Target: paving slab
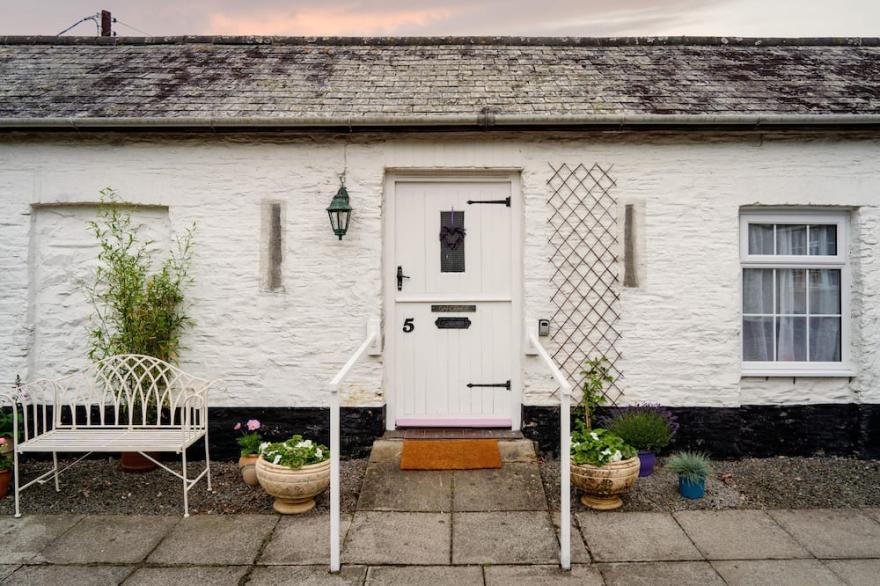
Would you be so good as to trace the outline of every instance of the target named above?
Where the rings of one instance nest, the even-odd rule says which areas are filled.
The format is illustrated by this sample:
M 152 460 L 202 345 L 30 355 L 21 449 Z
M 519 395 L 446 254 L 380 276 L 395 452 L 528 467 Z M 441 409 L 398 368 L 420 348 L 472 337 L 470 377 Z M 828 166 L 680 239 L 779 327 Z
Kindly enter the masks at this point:
M 455 511 L 546 511 L 548 506 L 538 465 L 534 463 L 505 463 L 501 469 L 455 471 L 454 476 L 454 502 L 453 506 Z
M 16 585 L 38 585 L 67 584 L 79 586 L 102 586 L 121 583 L 132 570 L 131 566 L 102 566 L 98 565 L 82 566 L 60 565 L 42 565 L 38 566 L 22 566 L 5 580 L 3 584 Z
M 558 564 L 559 547 L 554 527 L 547 512 L 529 511 L 510 512 L 459 512 L 453 514 L 453 564 Z
M 779 510 L 768 512 L 772 517 L 809 551 L 818 558 L 880 558 L 880 523 L 856 510 Z
M 166 586 L 170 584 L 195 584 L 201 586 L 237 586 L 246 573 L 250 570 L 250 566 L 202 567 L 147 567 L 138 569 L 125 582 L 125 586 Z
M 200 515 L 184 519 L 176 526 L 149 557 L 149 563 L 168 564 L 222 564 L 241 565 L 253 563 L 264 541 L 272 532 L 279 519 L 277 515 Z
M 254 569 L 247 582 L 248 586 L 329 586 L 358 585 L 363 584 L 366 572 L 366 566 L 343 566 L 338 574 L 330 574 L 327 566 L 263 566 Z
M 392 564 L 403 565 L 441 565 L 449 563 L 451 543 L 451 515 L 446 513 L 384 512 L 358 511 L 354 516 L 343 547 L 342 558 L 343 563 L 378 565 Z
M 588 564 L 592 562 L 591 558 L 581 533 L 574 516 L 572 516 L 571 539 L 571 562 L 574 564 Z M 551 519 L 555 529 L 557 537 L 559 540 L 560 520 L 560 514 L 557 510 L 551 513 Z
M 876 586 L 880 580 L 880 559 L 870 559 L 866 560 L 829 560 L 824 564 L 846 583 L 852 586 Z
M 665 513 L 637 512 L 627 513 L 597 513 L 588 512 L 576 514 L 581 531 L 594 560 L 598 562 L 619 562 L 701 560 L 704 558 L 672 516 Z
M 21 566 L 14 564 L 2 564 L 0 567 L 0 580 L 2 580 L 11 574 Z
M 538 461 L 534 444 L 531 440 L 522 439 L 520 440 L 503 440 L 498 442 L 499 450 L 502 462 L 535 463 Z
M 257 562 L 262 565 L 329 565 L 330 529 L 330 517 L 328 513 L 317 515 L 297 515 L 285 516 L 280 519 L 269 542 L 264 549 Z M 351 522 L 351 514 L 342 514 L 340 520 L 340 534 L 343 543 Z
M 401 456 L 403 442 L 400 440 L 383 440 L 379 439 L 374 441 L 370 454 L 369 463 L 394 463 L 399 464 Z
M 861 511 L 870 516 L 879 522 L 880 522 L 880 508 L 868 508 Z
M 597 564 L 607 586 L 678 586 L 686 584 L 698 584 L 708 586 L 716 585 L 723 586 L 725 582 L 708 562 L 685 561 L 681 562 L 614 563 L 604 564 Z
M 54 542 L 35 558 L 52 563 L 86 564 L 91 563 L 127 564 L 141 562 L 175 526 L 181 519 L 177 517 L 126 515 L 113 515 L 111 516 L 87 516 Z
M 844 584 L 821 561 L 812 559 L 800 560 L 763 560 L 717 561 L 711 563 L 727 583 L 733 586 L 765 586 L 769 584 L 776 586 L 832 586 Z
M 401 471 L 398 464 L 388 463 L 376 463 L 368 465 L 357 506 L 357 510 L 431 512 L 450 512 L 452 505 L 452 471 Z
M 542 586 L 548 583 L 563 585 L 596 586 L 603 586 L 603 580 L 597 569 L 593 566 L 581 565 L 573 565 L 570 571 L 562 571 L 558 565 L 544 565 L 516 566 L 489 566 L 485 568 L 486 586 L 507 586 L 511 585 L 522 586 Z
M 17 519 L 13 517 L 6 517 L 0 518 L 0 542 L 3 546 L 0 550 L 0 564 L 13 564 L 30 561 L 53 541 L 71 528 L 82 518 L 78 515 L 28 515 Z
M 483 586 L 483 569 L 478 566 L 410 566 L 406 567 L 394 566 L 379 566 L 369 568 L 366 581 L 366 586 Z
M 674 513 L 675 518 L 706 558 L 711 560 L 762 559 L 786 559 L 811 557 L 809 553 L 792 538 L 765 512 L 752 510 L 737 510 L 735 511 L 686 511 Z

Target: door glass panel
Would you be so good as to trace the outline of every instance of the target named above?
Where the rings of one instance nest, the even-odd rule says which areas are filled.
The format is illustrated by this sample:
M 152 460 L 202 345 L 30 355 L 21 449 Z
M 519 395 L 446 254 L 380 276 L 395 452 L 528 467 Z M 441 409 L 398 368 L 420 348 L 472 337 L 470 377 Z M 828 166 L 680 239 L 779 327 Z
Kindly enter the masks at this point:
M 465 244 L 464 211 L 441 211 L 440 249 L 441 273 L 465 273 Z

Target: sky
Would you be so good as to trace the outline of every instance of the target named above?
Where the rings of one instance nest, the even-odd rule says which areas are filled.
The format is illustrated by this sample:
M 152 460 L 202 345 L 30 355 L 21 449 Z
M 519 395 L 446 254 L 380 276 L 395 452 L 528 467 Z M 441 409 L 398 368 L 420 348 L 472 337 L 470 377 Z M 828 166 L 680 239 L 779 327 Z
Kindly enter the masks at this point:
M 0 0 L 0 35 L 55 35 L 81 18 L 107 8 L 120 22 L 113 26 L 119 35 L 258 35 L 427 36 L 450 35 L 579 36 L 682 35 L 751 36 L 880 36 L 880 0 L 362 0 Z M 95 35 L 95 24 L 87 21 L 66 34 Z

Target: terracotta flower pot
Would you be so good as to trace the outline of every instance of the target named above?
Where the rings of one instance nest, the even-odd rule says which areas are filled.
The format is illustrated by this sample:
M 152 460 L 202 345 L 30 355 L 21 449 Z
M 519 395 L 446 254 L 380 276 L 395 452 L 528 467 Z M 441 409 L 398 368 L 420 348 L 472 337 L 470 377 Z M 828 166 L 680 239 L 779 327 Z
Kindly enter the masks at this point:
M 12 476 L 12 471 L 7 469 L 0 471 L 0 498 L 4 498 L 8 493 L 11 480 Z
M 596 510 L 612 510 L 621 507 L 623 503 L 619 496 L 631 487 L 635 482 L 639 474 L 640 464 L 638 456 L 629 459 L 610 463 L 600 467 L 589 465 L 583 465 L 571 464 L 571 483 L 584 493 L 581 497 L 581 502 L 586 506 Z
M 256 462 L 256 473 L 260 484 L 269 495 L 275 497 L 274 508 L 277 512 L 284 514 L 297 514 L 309 511 L 315 507 L 314 497 L 328 488 L 330 481 L 330 460 L 318 464 L 308 465 L 298 469 L 293 469 L 273 464 L 261 458 Z
M 120 469 L 125 472 L 138 473 L 148 472 L 157 468 L 156 464 L 138 452 L 122 452 L 120 460 Z M 146 452 L 153 458 L 158 459 L 160 454 L 156 452 Z
M 255 486 L 259 485 L 259 481 L 257 477 L 256 468 L 256 464 L 259 458 L 258 455 L 253 454 L 251 455 L 241 455 L 238 462 L 242 477 L 245 483 L 250 486 Z

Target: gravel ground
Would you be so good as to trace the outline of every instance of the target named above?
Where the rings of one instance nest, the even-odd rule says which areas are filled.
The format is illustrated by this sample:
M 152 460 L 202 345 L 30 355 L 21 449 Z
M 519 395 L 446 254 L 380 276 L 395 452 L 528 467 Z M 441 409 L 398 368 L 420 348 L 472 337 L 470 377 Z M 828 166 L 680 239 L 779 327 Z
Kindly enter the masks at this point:
M 652 511 L 665 512 L 696 509 L 714 509 L 845 508 L 880 507 L 880 460 L 862 460 L 830 457 L 798 458 L 774 458 L 714 462 L 715 474 L 707 481 L 706 496 L 699 500 L 688 500 L 678 494 L 676 477 L 662 468 L 661 461 L 652 475 L 638 479 L 634 487 L 623 497 L 624 505 L 621 511 Z M 541 461 L 541 475 L 551 508 L 559 510 L 559 461 L 550 459 Z M 572 489 L 572 502 L 575 510 L 587 510 L 579 501 L 579 495 Z
M 56 494 L 51 476 L 46 484 L 33 486 L 21 493 L 21 509 L 23 513 L 155 514 L 162 515 L 183 514 L 182 481 L 161 469 L 139 474 L 120 472 L 117 459 L 84 460 L 61 475 L 61 492 Z M 205 481 L 201 480 L 189 493 L 190 513 L 272 513 L 273 498 L 266 494 L 261 487 L 249 487 L 242 480 L 236 462 L 211 462 L 213 493 L 207 493 Z M 342 488 L 341 509 L 349 513 L 355 510 L 367 463 L 366 458 L 341 461 L 340 472 Z M 36 461 L 24 463 L 21 476 L 27 481 L 51 469 L 51 462 Z M 6 499 L 0 499 L 0 514 L 10 514 L 14 508 L 12 486 Z M 316 497 L 316 512 L 329 511 L 328 493 Z M 189 462 L 188 472 L 198 474 L 203 468 L 203 462 Z M 179 470 L 180 464 L 164 463 L 173 469 Z M 59 461 L 61 468 L 69 462 Z

